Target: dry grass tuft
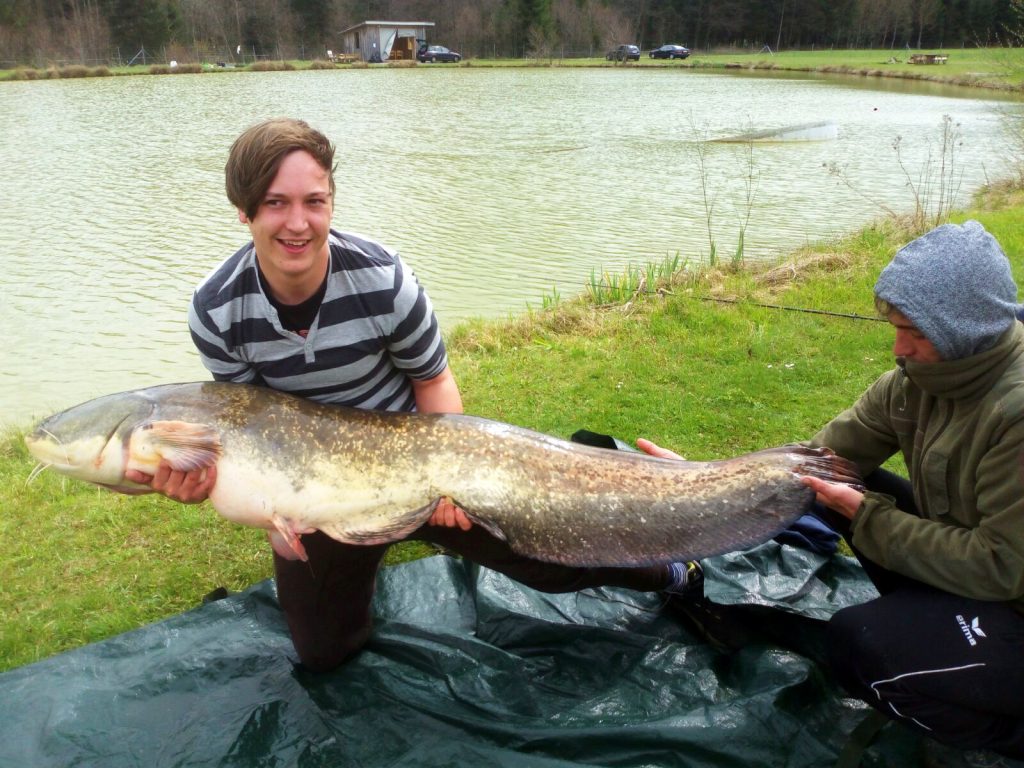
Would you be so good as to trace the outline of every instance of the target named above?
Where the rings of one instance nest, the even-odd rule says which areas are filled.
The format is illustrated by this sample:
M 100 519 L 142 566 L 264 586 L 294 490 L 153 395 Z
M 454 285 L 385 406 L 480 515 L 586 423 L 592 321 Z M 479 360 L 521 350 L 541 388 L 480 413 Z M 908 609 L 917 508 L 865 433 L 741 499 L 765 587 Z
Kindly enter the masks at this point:
M 854 255 L 848 252 L 831 251 L 798 253 L 793 258 L 766 268 L 761 272 L 754 275 L 755 282 L 759 285 L 774 288 L 786 287 L 809 277 L 819 275 L 824 272 L 835 272 L 848 269 L 855 263 Z
M 276 61 L 259 61 L 255 62 L 248 67 L 250 71 L 264 72 L 273 71 L 292 71 L 296 68 L 290 62 L 280 60 Z
M 627 310 L 625 306 L 613 308 L 597 308 L 584 297 L 580 297 L 560 303 L 553 307 L 501 320 L 487 319 L 475 319 L 462 322 L 453 328 L 445 342 L 451 351 L 460 353 L 495 352 L 532 344 L 537 338 L 568 335 L 590 338 L 598 336 L 606 329 L 609 320 Z
M 63 67 L 58 70 L 58 77 L 63 79 L 80 78 L 84 78 L 89 76 L 90 72 L 89 68 L 81 65 L 71 65 L 69 66 Z

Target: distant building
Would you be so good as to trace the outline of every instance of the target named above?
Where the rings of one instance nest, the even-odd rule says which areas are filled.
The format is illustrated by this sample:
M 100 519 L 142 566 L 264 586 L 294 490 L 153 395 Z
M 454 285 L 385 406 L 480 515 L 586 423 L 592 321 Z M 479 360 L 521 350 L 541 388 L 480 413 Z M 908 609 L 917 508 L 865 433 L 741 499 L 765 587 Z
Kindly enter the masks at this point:
M 368 62 L 378 61 L 414 59 L 419 44 L 426 42 L 427 29 L 436 26 L 433 22 L 365 21 L 342 31 L 342 53 L 355 55 Z

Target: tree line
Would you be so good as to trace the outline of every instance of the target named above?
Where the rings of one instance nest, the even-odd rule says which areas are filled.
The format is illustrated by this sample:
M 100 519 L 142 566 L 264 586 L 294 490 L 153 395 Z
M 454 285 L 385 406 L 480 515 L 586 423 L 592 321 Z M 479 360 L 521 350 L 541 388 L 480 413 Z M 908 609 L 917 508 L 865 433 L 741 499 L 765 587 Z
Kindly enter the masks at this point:
M 730 47 L 743 50 L 833 48 L 950 48 L 1020 42 L 1012 31 L 1021 28 L 1023 0 L 0 0 L 0 65 L 23 64 L 40 67 L 55 63 L 122 64 L 139 59 L 191 61 L 322 58 L 328 49 L 340 49 L 342 29 L 367 20 L 434 21 L 430 42 L 445 44 L 470 57 L 574 56 L 601 55 L 610 47 L 627 41 L 646 49 L 670 42 L 687 45 L 696 51 Z

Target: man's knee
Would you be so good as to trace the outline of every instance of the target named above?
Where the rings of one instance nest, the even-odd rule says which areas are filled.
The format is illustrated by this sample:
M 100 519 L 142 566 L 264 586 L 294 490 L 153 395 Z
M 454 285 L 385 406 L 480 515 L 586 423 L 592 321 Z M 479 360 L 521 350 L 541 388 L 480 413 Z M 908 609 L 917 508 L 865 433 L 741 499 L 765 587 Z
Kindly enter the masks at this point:
M 303 667 L 311 671 L 320 673 L 334 670 L 357 654 L 366 645 L 372 630 L 372 624 L 368 624 L 354 632 L 329 635 L 322 634 L 315 636 L 293 634 L 292 641 Z
M 842 609 L 833 615 L 827 626 L 827 649 L 829 664 L 838 681 L 849 691 L 863 698 L 870 692 L 871 682 L 884 676 L 880 669 L 885 656 L 884 651 L 878 647 L 877 636 L 873 630 L 866 611 L 860 605 Z

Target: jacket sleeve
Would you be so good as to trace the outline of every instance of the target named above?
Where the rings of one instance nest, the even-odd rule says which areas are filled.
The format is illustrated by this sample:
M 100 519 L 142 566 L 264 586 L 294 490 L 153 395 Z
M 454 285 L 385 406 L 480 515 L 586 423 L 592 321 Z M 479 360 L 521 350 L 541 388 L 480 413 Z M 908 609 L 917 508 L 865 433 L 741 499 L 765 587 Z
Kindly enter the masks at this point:
M 964 511 L 973 514 L 974 520 L 968 525 L 920 518 L 897 509 L 890 498 L 879 494 L 868 493 L 852 522 L 853 543 L 865 556 L 886 568 L 947 591 L 975 599 L 1005 601 L 1024 598 L 1024 478 L 1022 474 L 1024 423 L 1018 422 L 1001 433 L 979 459 L 974 479 L 977 509 Z
M 891 414 L 894 388 L 899 389 L 902 377 L 901 372 L 894 370 L 884 374 L 870 386 L 852 406 L 841 413 L 824 426 L 808 443 L 813 447 L 827 447 L 839 455 L 856 463 L 863 477 L 875 470 L 899 450 L 900 444 L 898 431 L 902 425 L 893 419 Z

